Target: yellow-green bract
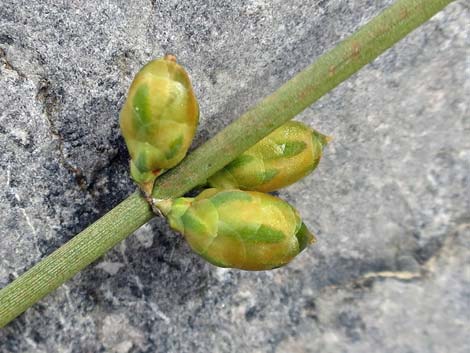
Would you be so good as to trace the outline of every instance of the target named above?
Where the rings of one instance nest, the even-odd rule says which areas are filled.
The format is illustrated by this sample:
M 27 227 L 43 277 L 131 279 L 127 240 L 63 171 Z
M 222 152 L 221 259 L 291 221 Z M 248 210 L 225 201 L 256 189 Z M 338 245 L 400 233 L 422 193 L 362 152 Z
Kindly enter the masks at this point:
M 183 159 L 192 141 L 199 118 L 199 108 L 187 73 L 177 62 L 173 56 L 168 55 L 161 59 L 152 61 L 143 67 L 136 75 L 129 90 L 127 99 L 120 113 L 120 126 L 131 157 L 131 176 L 146 194 L 150 194 L 156 177 L 165 170 L 173 167 Z
M 297 211 L 285 201 L 271 195 L 253 191 L 229 190 L 219 190 L 214 188 L 205 190 L 195 198 L 181 198 L 165 200 L 155 200 L 155 204 L 168 218 L 171 227 L 182 233 L 193 250 L 209 262 L 217 266 L 235 268 L 246 270 L 267 270 L 279 267 L 288 263 L 315 239 L 303 223 Z
M 208 179 L 208 184 L 213 187 L 226 189 L 231 188 L 269 192 L 277 190 L 293 183 L 304 177 L 315 169 L 321 159 L 323 148 L 328 142 L 330 138 L 314 130 L 302 123 L 294 121 L 290 121 L 277 129 L 250 148 L 218 172 Z

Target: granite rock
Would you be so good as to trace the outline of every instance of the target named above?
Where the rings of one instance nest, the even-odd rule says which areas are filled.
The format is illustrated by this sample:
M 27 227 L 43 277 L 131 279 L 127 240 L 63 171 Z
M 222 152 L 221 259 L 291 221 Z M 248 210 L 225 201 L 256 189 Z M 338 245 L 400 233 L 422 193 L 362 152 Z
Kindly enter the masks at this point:
M 214 268 L 193 254 L 183 240 L 162 221 L 156 218 L 80 274 L 0 331 L 0 352 L 367 352 L 470 352 L 468 337 L 470 302 L 470 130 L 469 2 L 458 0 L 303 113 L 297 118 L 334 138 L 315 174 L 277 193 L 296 206 L 320 240 L 287 267 L 269 272 L 253 273 Z M 388 0 L 272 1 L 261 0 L 215 1 L 38 1 L 2 0 L 0 7 L 0 247 L 0 287 L 4 286 L 95 220 L 136 189 L 129 180 L 127 152 L 118 129 L 118 113 L 133 76 L 145 62 L 169 52 L 174 53 L 190 73 L 201 105 L 201 124 L 193 147 L 197 146 L 392 2 Z

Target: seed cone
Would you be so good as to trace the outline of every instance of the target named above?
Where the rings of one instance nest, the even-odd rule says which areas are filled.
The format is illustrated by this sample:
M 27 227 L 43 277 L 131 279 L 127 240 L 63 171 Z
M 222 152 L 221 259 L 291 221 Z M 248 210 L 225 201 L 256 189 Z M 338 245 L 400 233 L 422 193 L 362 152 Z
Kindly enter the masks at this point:
M 271 192 L 289 185 L 301 179 L 313 171 L 317 166 L 321 158 L 323 149 L 331 138 L 322 134 L 299 122 L 291 121 L 275 130 L 208 179 L 208 184 L 212 187 L 224 189 L 229 189 L 233 188 L 266 192 Z
M 174 56 L 168 55 L 163 58 L 149 62 L 137 73 L 130 87 L 126 101 L 120 113 L 120 126 L 131 157 L 130 165 L 131 177 L 147 195 L 151 194 L 155 179 L 165 170 L 173 167 L 184 158 L 191 144 L 198 123 L 199 109 L 188 74 L 176 61 Z
M 171 200 L 156 200 L 155 204 L 168 218 L 171 227 L 183 234 L 193 250 L 209 262 L 217 266 L 235 268 L 246 270 L 267 270 L 279 267 L 288 263 L 311 243 L 315 241 L 314 236 L 308 230 L 301 220 L 297 211 L 285 201 L 271 195 L 252 191 L 207 189 L 195 198 L 179 198 Z

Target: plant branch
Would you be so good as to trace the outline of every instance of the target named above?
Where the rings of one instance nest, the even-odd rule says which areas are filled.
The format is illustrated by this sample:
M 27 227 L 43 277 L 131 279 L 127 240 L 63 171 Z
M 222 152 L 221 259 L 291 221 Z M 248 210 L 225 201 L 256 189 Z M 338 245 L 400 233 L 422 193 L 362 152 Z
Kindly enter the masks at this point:
M 305 69 L 220 132 L 216 136 L 189 155 L 181 164 L 158 179 L 153 192 L 154 198 L 165 198 L 178 197 L 204 182 L 209 177 L 268 134 L 303 110 L 346 79 L 453 1 L 451 0 L 398 0 L 355 33 L 318 59 L 315 63 Z M 35 303 L 65 282 L 151 219 L 153 215 L 146 201 L 136 192 L 108 213 L 0 291 L 0 327 L 4 326 Z

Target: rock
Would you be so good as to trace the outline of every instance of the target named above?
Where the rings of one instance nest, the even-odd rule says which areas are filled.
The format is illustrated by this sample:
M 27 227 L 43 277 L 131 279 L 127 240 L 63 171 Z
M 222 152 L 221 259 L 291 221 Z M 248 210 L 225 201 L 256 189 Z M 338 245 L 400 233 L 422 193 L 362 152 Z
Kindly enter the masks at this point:
M 214 268 L 193 254 L 183 240 L 161 220 L 153 220 L 94 264 L 0 331 L 0 352 L 327 352 L 467 352 L 470 303 L 469 231 L 470 227 L 470 159 L 469 130 L 468 4 L 459 0 L 297 117 L 334 138 L 316 172 L 278 194 L 296 206 L 319 241 L 286 268 L 269 272 L 253 273 Z M 250 1 L 221 2 L 190 1 L 56 2 L 5 0 L 0 7 L 0 189 L 0 288 L 7 284 L 113 207 L 135 189 L 128 175 L 128 155 L 118 129 L 118 113 L 133 76 L 145 62 L 169 52 L 174 53 L 191 75 L 201 107 L 201 125 L 193 147 L 199 145 L 393 1 Z

